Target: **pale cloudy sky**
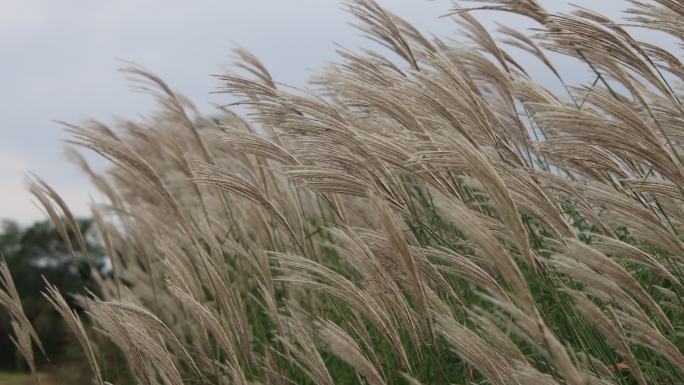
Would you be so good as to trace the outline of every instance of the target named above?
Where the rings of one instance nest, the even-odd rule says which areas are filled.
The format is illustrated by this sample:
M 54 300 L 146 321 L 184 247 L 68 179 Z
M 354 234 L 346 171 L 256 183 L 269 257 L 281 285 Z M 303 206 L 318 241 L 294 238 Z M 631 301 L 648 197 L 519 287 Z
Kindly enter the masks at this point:
M 197 1 L 155 0 L 0 0 L 0 218 L 10 218 L 25 223 L 44 217 L 24 190 L 23 178 L 29 171 L 39 175 L 59 191 L 77 214 L 87 215 L 89 196 L 94 191 L 75 167 L 65 160 L 61 141 L 66 137 L 54 119 L 78 123 L 90 117 L 111 124 L 116 116 L 135 117 L 149 110 L 153 105 L 149 97 L 131 93 L 122 75 L 117 70 L 121 65 L 120 59 L 135 61 L 149 68 L 166 80 L 173 88 L 189 97 L 205 112 L 211 112 L 211 103 L 225 102 L 225 96 L 209 94 L 219 84 L 209 75 L 218 73 L 229 62 L 230 48 L 236 43 L 252 51 L 267 65 L 277 80 L 301 87 L 316 68 L 335 58 L 333 41 L 351 49 L 368 44 L 349 23 L 352 19 L 343 11 L 339 0 L 201 0 Z M 447 18 L 437 18 L 450 8 L 450 0 L 379 0 L 383 5 L 411 22 L 425 33 L 455 37 L 456 24 Z M 624 5 L 624 0 L 574 0 L 575 4 L 592 7 L 615 18 Z M 502 14 L 486 14 L 487 19 L 514 26 L 520 26 L 521 21 Z M 541 0 L 551 10 L 567 9 L 562 0 Z

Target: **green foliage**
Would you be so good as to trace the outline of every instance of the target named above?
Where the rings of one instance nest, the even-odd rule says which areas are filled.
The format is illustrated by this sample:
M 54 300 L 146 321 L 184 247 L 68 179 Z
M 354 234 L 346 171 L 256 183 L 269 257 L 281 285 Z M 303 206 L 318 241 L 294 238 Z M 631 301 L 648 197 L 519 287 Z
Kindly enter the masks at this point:
M 42 295 L 46 279 L 67 294 L 83 294 L 88 290 L 97 292 L 97 288 L 90 276 L 89 265 L 84 256 L 79 253 L 77 257 L 80 263 L 75 266 L 67 251 L 63 240 L 49 221 L 42 221 L 23 227 L 14 222 L 5 220 L 0 227 L 0 258 L 4 258 L 12 272 L 17 290 L 21 297 L 24 310 L 40 337 L 45 348 L 47 357 L 37 353 L 37 363 L 46 364 L 48 356 L 53 364 L 58 364 L 62 359 L 71 360 L 65 353 L 74 346 L 73 340 L 58 314 Z M 0 312 L 0 359 L 0 370 L 12 370 L 25 369 L 23 361 L 9 338 L 11 331 L 8 314 Z M 87 235 L 86 242 L 95 268 L 99 270 L 104 267 L 103 250 L 93 232 L 93 222 L 88 219 L 83 219 L 78 221 L 82 232 Z M 68 232 L 72 242 L 76 242 L 75 234 Z

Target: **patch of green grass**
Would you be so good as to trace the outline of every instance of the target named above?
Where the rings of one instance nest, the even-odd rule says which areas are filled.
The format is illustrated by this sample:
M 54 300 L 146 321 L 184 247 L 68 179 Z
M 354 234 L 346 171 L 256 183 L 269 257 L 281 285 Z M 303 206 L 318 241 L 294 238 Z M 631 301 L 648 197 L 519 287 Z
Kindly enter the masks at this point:
M 33 385 L 34 381 L 33 377 L 31 373 L 19 372 L 0 372 L 0 385 Z M 56 384 L 50 377 L 49 375 L 44 373 L 40 373 L 39 378 L 41 385 L 51 385 Z

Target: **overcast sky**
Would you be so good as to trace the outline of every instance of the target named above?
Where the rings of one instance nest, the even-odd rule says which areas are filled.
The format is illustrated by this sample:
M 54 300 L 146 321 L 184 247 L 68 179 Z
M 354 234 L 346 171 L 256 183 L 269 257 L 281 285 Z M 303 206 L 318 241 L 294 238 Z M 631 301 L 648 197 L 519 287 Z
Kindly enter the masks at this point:
M 111 124 L 116 116 L 134 118 L 152 108 L 152 102 L 148 96 L 131 93 L 121 73 L 117 72 L 122 59 L 134 61 L 151 69 L 179 92 L 189 97 L 205 112 L 211 112 L 213 103 L 225 102 L 225 96 L 210 94 L 219 84 L 209 75 L 219 73 L 230 61 L 230 48 L 237 43 L 255 53 L 269 68 L 276 79 L 289 84 L 302 86 L 313 72 L 324 63 L 335 59 L 334 41 L 349 49 L 371 44 L 358 36 L 358 32 L 347 24 L 352 20 L 341 8 L 339 0 L 259 0 L 157 1 L 135 0 L 100 1 L 87 0 L 0 0 L 0 218 L 10 218 L 25 223 L 44 218 L 23 188 L 23 177 L 29 172 L 35 173 L 54 186 L 78 215 L 87 215 L 89 198 L 94 191 L 75 167 L 65 160 L 61 141 L 66 137 L 54 119 L 78 123 L 90 117 Z M 455 37 L 455 24 L 447 18 L 438 18 L 450 8 L 449 0 L 380 0 L 381 4 L 408 20 L 425 33 Z M 624 4 L 623 0 L 573 0 L 575 4 L 593 7 L 612 17 L 617 17 Z M 521 26 L 520 21 L 500 13 L 486 16 L 507 25 Z M 561 0 L 541 0 L 550 9 L 566 8 Z

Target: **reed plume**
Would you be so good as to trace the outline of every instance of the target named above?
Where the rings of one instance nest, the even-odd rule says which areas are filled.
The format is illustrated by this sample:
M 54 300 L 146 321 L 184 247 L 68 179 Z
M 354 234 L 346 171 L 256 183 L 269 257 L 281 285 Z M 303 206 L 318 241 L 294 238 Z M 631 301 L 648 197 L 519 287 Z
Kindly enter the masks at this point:
M 95 122 L 67 126 L 73 158 L 108 200 L 93 209 L 114 272 L 100 277 L 101 297 L 80 298 L 86 311 L 83 322 L 51 285 L 45 291 L 83 347 L 98 384 L 108 380 L 98 368 L 97 343 L 114 345 L 126 356 L 134 382 L 148 384 L 429 384 L 674 384 L 684 382 L 684 272 L 682 233 L 684 222 L 683 110 L 680 97 L 684 68 L 676 55 L 632 36 L 633 26 L 665 32 L 680 44 L 684 43 L 684 7 L 675 0 L 633 1 L 626 20 L 616 21 L 584 8 L 561 14 L 548 13 L 538 1 L 462 1 L 446 12 L 462 29 L 461 40 L 430 38 L 373 0 L 351 0 L 344 2 L 362 32 L 382 47 L 357 51 L 339 50 L 339 61 L 317 74 L 314 92 L 283 87 L 254 55 L 239 47 L 232 72 L 215 77 L 234 103 L 206 116 L 157 77 L 138 65 L 125 69 L 138 86 L 157 100 L 160 109 L 143 122 L 126 121 L 114 129 Z M 31 361 L 31 342 L 40 343 L 22 312 L 7 269 L 2 267 L 0 302 L 14 318 L 20 350 Z M 64 237 L 76 220 L 54 190 L 35 177 L 28 187 Z M 526 16 L 536 23 L 534 34 L 502 25 L 490 32 L 476 17 L 488 9 Z M 562 92 L 536 78 L 515 55 L 520 49 L 543 63 L 560 83 Z M 571 84 L 558 68 L 560 54 L 591 76 L 589 83 Z M 94 150 L 112 163 L 103 175 L 92 170 L 75 148 Z M 75 260 L 74 245 L 66 244 Z M 91 331 L 104 338 L 89 339 Z

